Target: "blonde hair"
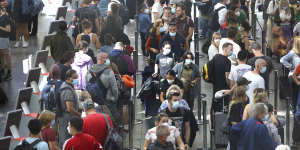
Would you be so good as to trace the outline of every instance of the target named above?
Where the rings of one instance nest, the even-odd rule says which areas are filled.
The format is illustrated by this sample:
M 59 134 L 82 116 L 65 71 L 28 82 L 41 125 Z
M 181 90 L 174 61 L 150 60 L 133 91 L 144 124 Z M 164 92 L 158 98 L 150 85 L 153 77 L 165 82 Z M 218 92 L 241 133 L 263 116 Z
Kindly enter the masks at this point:
M 254 104 L 257 103 L 264 103 L 265 102 L 267 97 L 267 93 L 264 89 L 260 88 L 256 88 L 256 90 L 255 88 L 253 92 L 254 94 L 254 101 L 253 99 Z
M 156 32 L 157 26 L 158 28 L 161 23 L 162 23 L 162 19 L 157 19 L 154 23 L 149 32 L 151 33 Z
M 300 36 L 298 36 L 294 38 L 293 46 L 293 50 L 294 50 L 296 54 L 300 54 Z
M 247 101 L 246 88 L 245 86 L 238 86 L 238 87 L 234 89 L 234 91 L 232 99 L 229 105 L 229 113 L 228 113 L 229 115 L 232 105 L 245 102 Z
M 180 98 L 182 98 L 182 94 L 179 86 L 174 84 L 172 85 L 171 85 L 168 89 L 166 93 L 166 96 L 170 95 L 168 94 L 175 91 L 180 93 Z
M 50 122 L 51 124 L 51 121 L 55 119 L 55 113 L 52 112 L 48 110 L 44 110 L 43 113 L 42 111 L 39 117 L 40 122 L 41 120 L 42 126 L 47 126 Z
M 218 32 L 214 32 L 212 36 L 212 39 L 210 40 L 214 41 L 214 39 L 216 36 L 220 36 L 221 38 L 221 34 Z
M 87 100 L 91 99 L 91 95 L 86 91 L 82 91 L 81 90 L 80 95 L 83 100 Z

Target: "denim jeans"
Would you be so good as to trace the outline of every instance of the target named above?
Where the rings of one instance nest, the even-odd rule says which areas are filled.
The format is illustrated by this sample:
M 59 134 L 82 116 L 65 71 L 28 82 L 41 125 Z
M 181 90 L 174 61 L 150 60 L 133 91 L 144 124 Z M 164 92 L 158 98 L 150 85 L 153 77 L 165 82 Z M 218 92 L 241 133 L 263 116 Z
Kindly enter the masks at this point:
M 202 31 L 201 31 L 200 35 L 205 37 L 207 32 L 208 24 L 208 19 L 202 16 L 200 18 L 200 23 Z

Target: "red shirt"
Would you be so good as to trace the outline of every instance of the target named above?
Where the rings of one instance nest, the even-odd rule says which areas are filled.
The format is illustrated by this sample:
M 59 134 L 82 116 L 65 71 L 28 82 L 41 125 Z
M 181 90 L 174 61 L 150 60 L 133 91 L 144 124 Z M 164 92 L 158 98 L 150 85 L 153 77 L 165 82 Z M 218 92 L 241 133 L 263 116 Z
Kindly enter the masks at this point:
M 103 145 L 104 145 L 106 137 L 106 132 L 107 128 L 105 119 L 103 115 L 104 114 L 97 113 L 96 114 L 92 114 L 88 115 L 84 118 L 83 119 L 84 121 L 83 126 L 82 133 L 86 133 L 95 137 L 98 142 Z M 109 121 L 111 126 L 112 126 L 112 122 L 109 116 L 107 114 L 106 116 Z
M 46 143 L 56 141 L 56 134 L 54 130 L 52 128 L 48 127 L 41 130 L 41 132 L 43 141 L 48 142 Z
M 93 136 L 83 133 L 78 133 L 80 134 L 76 134 L 76 135 L 69 139 L 64 143 L 63 150 L 103 150 L 102 146 L 101 145 Z
M 298 65 L 295 71 L 296 75 L 299 75 L 300 73 L 300 65 Z

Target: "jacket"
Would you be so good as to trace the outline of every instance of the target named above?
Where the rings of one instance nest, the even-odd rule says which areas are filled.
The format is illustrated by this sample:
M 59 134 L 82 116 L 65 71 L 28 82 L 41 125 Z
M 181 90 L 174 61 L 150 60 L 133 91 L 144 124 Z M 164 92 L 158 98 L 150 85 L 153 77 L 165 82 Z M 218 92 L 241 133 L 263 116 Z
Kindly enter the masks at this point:
M 33 3 L 33 1 L 31 0 L 22 0 L 22 14 L 25 15 L 29 14 L 30 12 L 30 8 L 32 7 Z M 12 14 L 15 10 L 14 11 L 15 0 L 8 0 L 9 9 Z
M 283 66 L 289 69 L 290 69 L 289 77 L 290 76 L 291 76 L 295 70 L 295 69 L 300 63 L 300 59 L 299 54 L 298 56 L 294 50 L 292 50 L 280 59 L 280 63 L 284 65 Z
M 76 52 L 75 55 L 73 64 L 71 64 L 72 69 L 73 69 L 77 72 L 78 76 L 78 85 L 76 85 L 76 88 L 80 90 L 82 90 L 86 88 L 86 84 L 85 77 L 88 71 L 91 66 L 92 64 L 93 66 L 93 61 L 91 57 L 86 54 L 85 54 L 80 51 L 78 52 Z
M 233 140 L 237 141 L 237 150 L 275 150 L 275 149 L 277 145 L 272 139 L 269 134 L 268 131 L 267 127 L 261 122 L 254 118 L 250 118 L 248 119 L 243 121 L 233 126 L 232 125 L 230 139 Z
M 51 55 L 55 61 L 55 62 L 59 62 L 64 54 L 68 51 L 74 51 L 74 48 L 70 38 L 68 36 L 66 32 L 58 32 L 50 41 L 50 49 Z
M 136 71 L 136 67 L 133 62 L 131 58 L 131 57 L 126 54 L 124 54 L 124 52 L 120 50 L 114 49 L 113 49 L 110 54 L 111 57 L 114 57 L 122 54 L 123 52 L 124 56 L 123 57 L 126 62 L 128 66 L 128 73 L 129 75 L 133 75 Z M 116 64 L 118 67 L 123 65 L 120 64 Z
M 97 73 L 105 69 L 106 69 L 100 76 L 100 80 L 103 84 L 104 86 L 107 90 L 106 96 L 106 100 L 112 101 L 113 102 L 117 102 L 118 98 L 118 88 L 117 84 L 113 71 L 110 69 L 108 69 L 108 66 L 104 64 L 94 64 L 90 69 L 86 77 L 86 82 L 88 82 L 92 77 L 91 72 L 96 73 Z
M 177 74 L 177 78 L 180 79 L 181 79 L 181 77 L 184 65 L 184 62 L 181 62 L 179 63 L 174 66 L 172 70 L 174 70 Z M 199 67 L 196 65 L 192 63 L 191 65 L 192 65 L 193 74 L 192 75 L 192 80 L 195 80 L 195 78 L 200 77 Z

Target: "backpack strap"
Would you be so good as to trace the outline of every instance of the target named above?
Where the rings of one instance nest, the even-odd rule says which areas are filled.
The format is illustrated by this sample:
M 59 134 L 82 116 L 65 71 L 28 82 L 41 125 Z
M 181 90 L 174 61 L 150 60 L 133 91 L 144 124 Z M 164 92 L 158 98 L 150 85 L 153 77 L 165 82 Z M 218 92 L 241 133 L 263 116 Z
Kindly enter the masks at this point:
M 101 74 L 105 72 L 103 71 L 105 71 L 109 68 L 106 68 L 101 71 L 97 73 L 96 72 L 96 77 L 93 72 L 90 71 L 91 75 L 96 78 L 96 81 L 98 85 L 99 85 L 103 92 L 104 98 L 106 97 L 107 90 L 103 83 L 102 82 L 100 78 Z
M 217 12 L 224 8 L 226 8 L 226 6 L 221 6 L 221 7 L 215 10 L 215 12 Z
M 30 145 L 33 147 L 40 142 L 42 141 L 39 139 L 38 139 L 36 140 L 32 143 Z
M 103 117 L 104 116 L 107 128 L 110 130 L 111 128 L 111 126 L 106 115 L 107 114 L 102 113 Z

